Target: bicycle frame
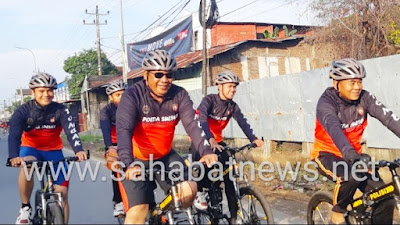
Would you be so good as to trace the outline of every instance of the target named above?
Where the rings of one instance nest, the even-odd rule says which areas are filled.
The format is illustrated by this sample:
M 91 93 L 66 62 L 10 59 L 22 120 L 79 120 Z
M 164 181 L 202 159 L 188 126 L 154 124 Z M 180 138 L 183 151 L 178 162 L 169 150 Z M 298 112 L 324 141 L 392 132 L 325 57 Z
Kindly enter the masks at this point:
M 38 189 L 38 193 L 40 193 L 40 201 L 39 205 L 35 205 L 35 212 L 33 218 L 34 221 L 40 223 L 47 224 L 47 212 L 48 206 L 52 203 L 56 203 L 62 208 L 60 209 L 64 209 L 62 193 L 58 192 L 55 192 L 54 185 L 54 181 L 51 174 L 50 168 L 48 163 L 46 163 L 43 168 L 43 164 L 38 168 L 40 169 L 44 169 L 46 174 L 46 179 L 44 179 L 40 180 L 40 185 L 41 187 L 39 191 Z M 40 221 L 35 221 L 35 220 L 39 220 Z M 37 204 L 37 202 L 34 203 Z
M 152 224 L 160 220 L 162 223 L 166 223 L 165 219 L 162 215 L 166 215 L 168 219 L 168 223 L 171 225 L 174 224 L 178 224 L 182 222 L 189 222 L 189 224 L 194 224 L 192 212 L 190 208 L 183 209 L 180 201 L 178 192 L 177 183 L 173 180 L 171 180 L 172 184 L 171 189 L 171 193 L 168 194 L 163 200 L 150 210 L 150 222 L 154 222 Z M 175 213 L 186 213 L 188 216 L 188 218 L 175 219 L 174 216 Z M 149 174 L 150 170 L 146 170 L 146 174 Z M 161 173 L 161 171 L 157 169 L 156 173 Z M 167 173 L 170 171 L 162 171 Z M 153 219 L 156 221 L 151 221 Z
M 226 218 L 229 221 L 227 216 L 222 212 L 222 189 L 220 185 L 222 181 L 218 180 L 213 180 L 215 181 L 211 181 L 211 187 L 206 189 L 211 199 L 211 205 L 208 206 L 208 211 L 213 214 L 213 218 L 220 219 Z M 229 157 L 232 158 L 232 165 L 231 165 L 223 171 L 223 176 L 227 175 L 232 170 L 234 171 L 232 180 L 235 192 L 236 198 L 240 199 L 241 195 L 240 190 L 240 185 L 237 179 L 239 178 L 239 170 L 236 159 L 235 154 L 240 152 L 245 149 L 255 147 L 254 144 L 249 144 L 239 148 L 233 148 L 225 147 L 224 151 L 229 151 Z M 242 201 L 238 201 L 238 217 L 239 215 L 246 224 L 250 219 L 247 214 L 243 212 L 243 206 L 241 202 Z M 247 187 L 249 185 L 248 182 L 247 175 L 243 174 L 244 179 L 244 183 Z
M 375 190 L 370 191 L 365 193 L 360 197 L 353 200 L 351 204 L 352 210 L 345 213 L 346 221 L 349 221 L 349 217 L 353 217 L 359 222 L 366 224 L 372 224 L 372 212 L 367 210 L 367 209 L 380 202 L 389 198 L 394 197 L 396 201 L 397 208 L 400 213 L 400 201 L 398 200 L 399 196 L 400 184 L 400 178 L 396 170 L 396 168 L 400 167 L 400 159 L 398 159 L 393 162 L 389 162 L 384 160 L 380 161 L 378 167 L 388 167 L 391 173 L 393 181 Z

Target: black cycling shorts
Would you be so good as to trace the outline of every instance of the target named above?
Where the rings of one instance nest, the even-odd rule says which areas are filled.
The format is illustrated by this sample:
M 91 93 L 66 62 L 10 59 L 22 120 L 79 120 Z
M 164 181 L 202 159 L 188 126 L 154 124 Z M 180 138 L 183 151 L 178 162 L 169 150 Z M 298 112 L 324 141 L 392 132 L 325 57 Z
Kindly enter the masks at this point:
M 153 192 L 156 187 L 155 179 L 166 194 L 167 194 L 171 186 L 171 181 L 168 177 L 168 174 L 165 174 L 165 179 L 162 178 L 161 174 L 155 174 L 153 180 L 149 180 L 148 176 L 145 177 L 145 180 L 135 181 L 124 179 L 122 182 L 123 187 L 121 190 L 122 199 L 123 199 L 126 210 L 134 206 L 144 204 L 154 204 L 154 194 Z M 188 180 L 188 169 L 183 160 L 173 149 L 169 154 L 160 159 L 154 160 L 153 164 L 154 163 L 160 162 L 164 164 L 166 170 L 177 169 L 181 168 L 177 164 L 182 165 L 183 170 L 183 174 L 177 176 L 180 178 L 179 181 L 184 181 Z M 149 169 L 150 165 L 150 161 L 146 161 L 135 159 L 135 162 L 139 161 L 143 163 L 146 169 Z M 155 168 L 160 169 L 160 166 L 155 166 Z

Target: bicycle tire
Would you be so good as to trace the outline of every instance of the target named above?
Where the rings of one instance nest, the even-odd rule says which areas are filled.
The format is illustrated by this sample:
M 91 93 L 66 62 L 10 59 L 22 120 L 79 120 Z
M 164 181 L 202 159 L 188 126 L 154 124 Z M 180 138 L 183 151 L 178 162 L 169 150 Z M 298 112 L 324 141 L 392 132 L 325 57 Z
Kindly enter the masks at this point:
M 239 199 L 242 205 L 243 210 L 249 214 L 250 221 L 250 224 L 274 224 L 274 220 L 272 210 L 269 203 L 268 202 L 264 195 L 256 187 L 250 186 L 244 186 L 246 187 L 241 187 L 239 190 L 241 196 L 240 199 Z M 246 198 L 251 200 L 251 204 L 247 203 L 247 205 L 245 204 L 244 199 L 245 196 L 249 196 L 249 198 Z M 264 214 L 262 218 L 258 216 L 260 212 L 261 211 L 256 208 L 260 208 L 263 210 Z M 255 201 L 257 201 L 261 204 L 258 206 Z M 240 216 L 241 215 L 238 215 L 238 221 Z
M 63 212 L 59 204 L 55 203 L 50 203 L 47 207 L 47 216 L 46 216 L 48 224 L 64 224 L 64 217 Z
M 230 224 L 227 217 L 217 220 L 218 219 L 212 218 L 212 217 L 211 213 L 206 210 L 205 211 L 201 210 L 196 210 L 196 209 L 194 210 L 193 219 L 196 225 L 208 224 L 212 225 L 229 224 Z
M 120 215 L 118 216 L 117 217 L 118 223 L 121 225 L 123 225 L 125 221 L 125 215 Z
M 307 224 L 313 225 L 314 224 L 330 224 L 330 220 L 332 211 L 333 203 L 333 197 L 332 193 L 324 191 L 317 191 L 311 198 L 308 204 L 307 209 Z M 320 217 L 315 217 L 318 216 Z

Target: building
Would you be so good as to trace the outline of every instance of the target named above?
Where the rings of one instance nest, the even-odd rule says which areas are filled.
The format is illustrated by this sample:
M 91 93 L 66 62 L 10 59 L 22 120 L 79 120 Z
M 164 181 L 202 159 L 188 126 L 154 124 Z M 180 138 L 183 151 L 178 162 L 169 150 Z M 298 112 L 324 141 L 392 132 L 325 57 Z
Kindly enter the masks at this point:
M 212 85 L 217 74 L 224 70 L 231 70 L 237 74 L 242 81 L 289 74 L 325 67 L 333 59 L 327 47 L 310 45 L 302 41 L 309 35 L 312 35 L 315 27 L 285 24 L 255 23 L 251 22 L 231 23 L 220 22 L 208 29 L 207 42 L 207 52 L 209 69 L 208 86 Z M 175 75 L 174 83 L 184 87 L 188 90 L 198 89 L 202 88 L 202 79 L 201 75 L 203 59 L 202 50 L 202 29 L 197 19 L 192 19 L 192 44 L 191 51 L 177 56 L 178 70 Z M 122 78 L 122 76 L 107 76 L 97 77 L 93 76 L 86 80 L 82 92 L 82 97 L 86 103 L 82 102 L 82 108 L 87 116 L 88 129 L 99 128 L 99 111 L 108 101 L 104 88 L 109 82 Z M 140 67 L 128 72 L 128 81 L 130 85 L 142 77 L 143 71 Z M 162 44 L 153 38 L 147 45 L 153 49 L 154 45 L 165 46 L 166 42 Z M 172 40 L 170 36 L 164 39 Z
M 70 97 L 69 93 L 68 88 L 67 80 L 66 80 L 59 83 L 58 82 L 57 89 L 54 90 L 54 101 L 61 103 L 71 100 Z

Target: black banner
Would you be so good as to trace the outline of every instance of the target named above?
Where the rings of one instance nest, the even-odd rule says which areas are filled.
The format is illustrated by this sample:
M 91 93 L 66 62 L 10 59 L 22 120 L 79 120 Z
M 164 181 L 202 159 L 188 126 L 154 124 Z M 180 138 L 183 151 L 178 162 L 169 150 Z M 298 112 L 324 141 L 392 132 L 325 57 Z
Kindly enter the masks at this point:
M 167 51 L 175 57 L 186 53 L 190 52 L 192 44 L 192 18 L 191 16 L 186 19 L 173 27 L 167 31 L 152 38 L 139 42 L 127 44 L 127 50 L 128 64 L 131 71 L 141 67 L 142 60 L 148 51 L 150 51 L 158 49 L 162 49 Z

